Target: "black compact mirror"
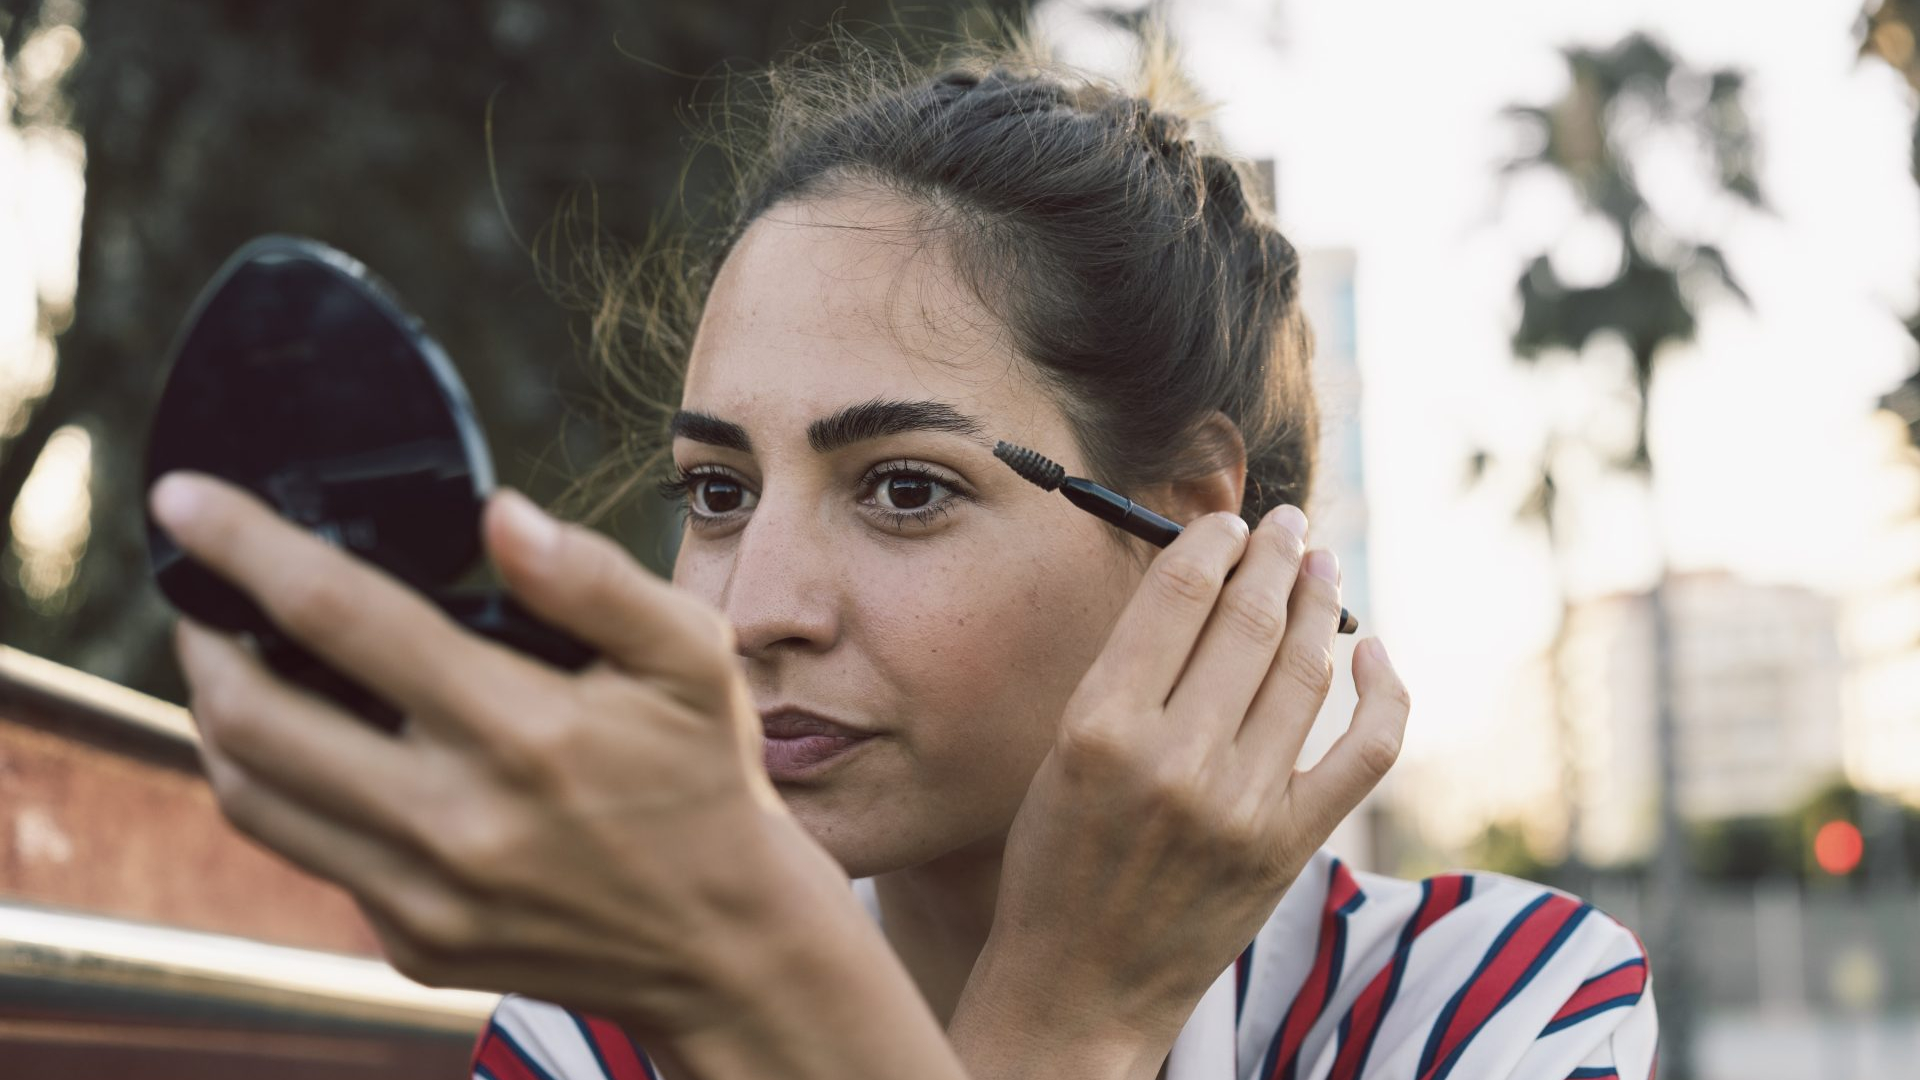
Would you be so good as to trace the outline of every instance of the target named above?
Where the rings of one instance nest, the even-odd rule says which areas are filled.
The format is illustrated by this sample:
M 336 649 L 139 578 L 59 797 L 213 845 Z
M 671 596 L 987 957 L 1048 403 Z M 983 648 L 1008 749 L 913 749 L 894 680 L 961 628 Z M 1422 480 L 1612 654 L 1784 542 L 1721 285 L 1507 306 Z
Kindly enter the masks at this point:
M 395 293 L 355 259 L 314 240 L 268 235 L 242 246 L 203 289 L 173 344 L 165 386 L 149 437 L 144 487 L 175 468 L 208 472 L 253 492 L 291 521 L 374 564 L 429 597 L 461 625 L 565 668 L 577 669 L 593 658 L 590 648 L 536 619 L 500 590 L 451 588 L 480 562 L 480 515 L 494 484 L 491 460 L 464 386 L 445 352 L 401 306 Z M 251 634 L 276 672 L 324 694 L 381 727 L 397 731 L 403 719 L 393 706 L 321 662 L 279 631 L 253 599 L 186 555 L 149 519 L 147 529 L 151 564 L 161 591 L 180 612 L 219 629 Z

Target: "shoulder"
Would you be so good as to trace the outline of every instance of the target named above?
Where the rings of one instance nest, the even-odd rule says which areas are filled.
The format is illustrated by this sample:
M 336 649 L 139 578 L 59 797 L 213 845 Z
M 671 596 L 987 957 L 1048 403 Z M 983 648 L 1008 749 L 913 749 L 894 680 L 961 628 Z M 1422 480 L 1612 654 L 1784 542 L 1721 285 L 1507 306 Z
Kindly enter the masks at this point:
M 657 1073 L 638 1045 L 612 1023 L 533 998 L 510 994 L 500 1000 L 476 1042 L 471 1065 L 471 1076 L 485 1080 L 658 1080 Z
M 1612 1076 L 1577 1070 L 1610 1068 L 1623 1080 L 1648 1080 L 1653 1070 L 1654 1016 L 1646 953 L 1632 931 L 1576 896 L 1543 885 L 1491 872 L 1461 871 L 1414 881 L 1355 871 L 1323 850 L 1311 861 L 1238 963 L 1238 1046 L 1241 1076 L 1271 1080 L 1361 1080 L 1373 1076 L 1528 1078 L 1560 1080 L 1571 1075 Z

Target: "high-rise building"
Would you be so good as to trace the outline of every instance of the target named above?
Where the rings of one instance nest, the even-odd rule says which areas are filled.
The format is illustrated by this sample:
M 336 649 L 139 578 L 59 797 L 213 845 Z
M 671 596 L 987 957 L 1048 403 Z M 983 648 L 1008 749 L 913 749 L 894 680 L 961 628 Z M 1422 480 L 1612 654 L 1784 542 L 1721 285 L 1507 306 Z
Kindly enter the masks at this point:
M 1749 581 L 1721 571 L 1669 574 L 1666 589 L 1671 646 L 1673 705 L 1678 733 L 1678 801 L 1682 816 L 1698 820 L 1784 811 L 1842 772 L 1843 738 L 1841 688 L 1845 664 L 1838 640 L 1836 601 L 1802 587 Z M 1652 606 L 1646 593 L 1624 593 L 1581 602 L 1572 607 L 1562 668 L 1575 746 L 1583 855 L 1598 864 L 1636 858 L 1652 850 L 1657 822 L 1654 749 L 1655 699 Z

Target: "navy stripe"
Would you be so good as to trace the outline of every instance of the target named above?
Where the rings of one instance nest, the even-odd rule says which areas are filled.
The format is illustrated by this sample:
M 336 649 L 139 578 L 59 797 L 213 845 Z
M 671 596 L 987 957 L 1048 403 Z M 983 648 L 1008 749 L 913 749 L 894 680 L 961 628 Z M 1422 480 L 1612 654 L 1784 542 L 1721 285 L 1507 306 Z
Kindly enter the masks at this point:
M 585 1021 L 578 1015 L 569 1010 L 567 1014 L 575 1025 L 606 1080 L 613 1080 L 613 1071 L 599 1050 L 597 1042 Z
M 494 1031 L 532 1073 L 541 1080 L 557 1080 L 555 1076 L 539 1064 L 513 1037 L 504 1027 L 495 1024 Z
M 484 1065 L 476 1063 L 473 1068 L 474 1074 L 486 1080 L 498 1080 Z
M 1618 1080 L 1618 1074 L 1615 1068 L 1608 1066 L 1586 1067 L 1577 1068 L 1568 1076 L 1567 1080 Z
M 1636 956 L 1620 963 L 1584 981 L 1581 986 L 1590 984 L 1626 968 L 1644 965 L 1646 961 L 1644 956 Z
M 1359 889 L 1356 882 L 1355 895 L 1338 908 L 1332 910 L 1334 938 L 1330 952 L 1327 984 L 1319 1006 L 1323 1013 L 1330 1008 L 1339 983 L 1343 965 L 1347 931 L 1347 917 L 1365 901 L 1365 891 Z M 1307 988 L 1304 981 L 1283 1015 L 1264 1058 L 1260 1077 L 1272 1078 L 1293 1010 L 1299 1006 L 1299 994 Z M 1330 861 L 1327 887 L 1329 900 L 1343 864 L 1339 858 Z M 1294 1080 L 1298 1065 L 1298 1053 L 1288 1062 L 1280 1080 Z M 1317 1018 L 1303 1033 L 1300 1049 L 1304 1049 L 1307 1035 L 1318 1022 Z M 1307 980 L 1312 980 L 1318 957 L 1316 941 L 1315 964 L 1308 969 Z
M 1541 1037 L 1563 1030 L 1598 1014 L 1620 1007 L 1633 1005 L 1641 999 L 1642 994 L 1636 993 L 1606 1000 L 1550 1023 L 1541 1031 Z
M 1420 902 L 1403 927 L 1392 959 L 1389 980 L 1365 1043 L 1354 1063 L 1353 1076 L 1364 1076 L 1367 1060 L 1394 1000 L 1403 977 L 1412 944 L 1416 936 L 1415 930 L 1432 902 L 1432 882 L 1430 878 L 1421 881 L 1422 894 Z M 1351 1006 L 1341 1024 L 1340 1040 L 1343 1045 L 1346 1041 L 1352 1018 Z M 1462 901 L 1465 887 L 1463 882 Z
M 1240 955 L 1237 974 L 1235 1016 L 1237 1032 L 1239 1022 L 1243 1014 L 1245 1001 L 1250 983 L 1256 939 L 1250 942 Z
M 1583 901 L 1568 917 L 1559 929 L 1480 1024 L 1465 1034 L 1435 1075 L 1434 1080 L 1445 1080 L 1480 1030 L 1524 989 L 1572 934 L 1585 917 L 1595 909 Z
M 1469 989 L 1476 984 L 1482 975 L 1516 932 L 1534 913 L 1548 901 L 1552 894 L 1544 892 L 1512 918 L 1495 939 L 1469 978 L 1462 984 L 1437 1016 L 1415 1071 L 1415 1077 L 1425 1077 L 1438 1053 L 1439 1045 L 1452 1020 Z

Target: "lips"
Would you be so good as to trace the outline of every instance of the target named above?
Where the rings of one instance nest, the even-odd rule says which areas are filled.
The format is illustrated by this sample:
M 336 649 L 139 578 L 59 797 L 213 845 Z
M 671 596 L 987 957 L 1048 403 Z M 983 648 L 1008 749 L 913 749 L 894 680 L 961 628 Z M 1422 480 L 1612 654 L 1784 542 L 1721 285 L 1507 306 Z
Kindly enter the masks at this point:
M 876 733 L 860 730 L 817 714 L 788 706 L 763 712 L 763 760 L 770 777 L 775 780 L 794 780 L 822 772 L 833 762 L 870 740 Z

